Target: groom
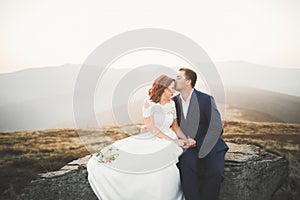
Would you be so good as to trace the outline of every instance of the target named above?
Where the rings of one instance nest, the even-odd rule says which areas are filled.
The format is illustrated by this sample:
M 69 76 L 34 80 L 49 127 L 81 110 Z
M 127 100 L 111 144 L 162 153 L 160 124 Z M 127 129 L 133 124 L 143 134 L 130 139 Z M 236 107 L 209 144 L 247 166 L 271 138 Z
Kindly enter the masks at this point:
M 180 157 L 177 165 L 180 171 L 181 184 L 186 200 L 217 200 L 219 194 L 221 182 L 223 180 L 224 164 L 224 158 L 225 154 L 229 148 L 221 137 L 223 130 L 221 118 L 213 97 L 205 93 L 198 91 L 194 88 L 197 78 L 196 73 L 190 69 L 184 68 L 180 68 L 176 80 L 176 90 L 180 92 L 180 94 L 174 97 L 177 113 L 177 119 L 181 129 L 186 135 L 196 140 L 196 147 L 187 149 Z

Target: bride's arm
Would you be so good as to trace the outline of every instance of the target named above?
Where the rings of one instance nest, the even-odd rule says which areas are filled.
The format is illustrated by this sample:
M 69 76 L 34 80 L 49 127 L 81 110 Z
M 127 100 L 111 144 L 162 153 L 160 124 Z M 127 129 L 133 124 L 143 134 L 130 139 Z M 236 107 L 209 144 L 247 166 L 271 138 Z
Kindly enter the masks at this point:
M 160 138 L 163 138 L 171 141 L 175 141 L 173 139 L 165 134 L 153 123 L 153 119 L 150 117 L 144 117 L 144 122 L 146 126 L 146 130 L 150 131 L 151 132 L 155 135 Z
M 171 127 L 174 132 L 175 132 L 178 137 L 179 138 L 183 140 L 188 141 L 188 143 L 186 147 L 186 148 L 193 147 L 195 146 L 196 142 L 195 140 L 191 138 L 187 138 L 185 134 L 183 132 L 178 124 L 177 120 L 178 119 L 174 118 L 173 123 Z
M 151 106 L 149 102 L 145 99 L 143 107 L 143 116 L 145 127 L 140 130 L 143 132 L 150 132 L 156 136 L 160 138 L 163 138 L 167 140 L 175 142 L 177 145 L 182 146 L 184 145 L 183 141 L 178 140 L 174 140 L 170 137 L 162 132 L 155 124 L 152 117 L 151 116 Z
M 146 126 L 145 129 L 146 127 L 145 131 L 147 131 L 151 132 L 156 136 L 160 138 L 164 138 L 165 139 L 173 142 L 179 146 L 182 147 L 184 147 L 185 144 L 183 140 L 177 139 L 173 139 L 165 134 L 157 127 L 156 126 L 153 122 L 152 118 L 151 117 L 147 117 L 145 118 L 144 116 L 144 121 Z
M 185 134 L 184 134 L 179 126 L 176 117 L 173 121 L 173 123 L 171 127 L 174 132 L 175 132 L 178 137 L 179 138 L 185 140 L 187 140 L 187 138 Z

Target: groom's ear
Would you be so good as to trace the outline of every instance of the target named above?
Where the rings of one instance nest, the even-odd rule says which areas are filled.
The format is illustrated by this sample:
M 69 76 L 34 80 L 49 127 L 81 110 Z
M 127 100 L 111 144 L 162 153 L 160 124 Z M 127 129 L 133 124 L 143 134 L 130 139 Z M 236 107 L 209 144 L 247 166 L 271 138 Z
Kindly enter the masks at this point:
M 191 79 L 188 79 L 187 82 L 190 86 L 191 84 Z

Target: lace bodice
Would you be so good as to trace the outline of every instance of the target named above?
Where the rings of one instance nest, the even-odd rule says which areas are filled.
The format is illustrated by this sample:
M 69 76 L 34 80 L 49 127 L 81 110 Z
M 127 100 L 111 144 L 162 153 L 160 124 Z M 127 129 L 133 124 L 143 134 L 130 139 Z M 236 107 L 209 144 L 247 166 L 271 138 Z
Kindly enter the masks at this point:
M 158 128 L 163 132 L 173 138 L 177 135 L 172 131 L 170 127 L 172 124 L 174 119 L 177 118 L 176 110 L 175 105 L 175 103 L 172 99 L 170 102 L 163 105 L 162 104 L 153 102 L 148 96 L 144 101 L 143 110 L 143 117 L 151 117 Z

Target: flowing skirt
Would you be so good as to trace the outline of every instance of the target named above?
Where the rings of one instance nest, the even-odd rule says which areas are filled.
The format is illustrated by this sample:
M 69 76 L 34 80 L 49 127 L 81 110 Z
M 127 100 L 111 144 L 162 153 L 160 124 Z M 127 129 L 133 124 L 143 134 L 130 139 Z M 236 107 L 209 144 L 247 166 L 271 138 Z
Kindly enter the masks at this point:
M 149 200 L 185 200 L 181 189 L 179 171 L 176 165 L 178 158 L 182 152 L 182 149 L 172 142 L 166 140 L 151 136 L 147 133 L 119 140 L 101 150 L 102 152 L 94 153 L 87 163 L 88 176 L 88 180 L 94 192 L 99 199 L 106 200 Z

